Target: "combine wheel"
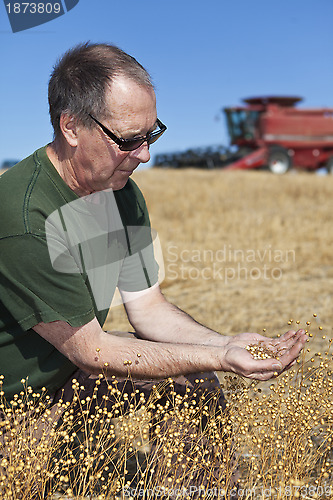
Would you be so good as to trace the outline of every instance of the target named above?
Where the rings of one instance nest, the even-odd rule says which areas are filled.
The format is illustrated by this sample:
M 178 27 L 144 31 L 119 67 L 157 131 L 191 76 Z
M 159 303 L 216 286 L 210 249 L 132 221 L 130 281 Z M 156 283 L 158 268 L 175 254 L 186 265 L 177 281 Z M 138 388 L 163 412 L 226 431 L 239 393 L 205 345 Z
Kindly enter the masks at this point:
M 288 171 L 291 166 L 291 160 L 287 150 L 282 147 L 276 146 L 270 147 L 268 158 L 268 167 L 271 172 L 275 174 L 280 174 L 278 175 L 284 174 Z
M 330 174 L 333 174 L 333 156 L 331 156 L 331 158 L 330 156 L 327 162 L 326 165 L 327 172 Z

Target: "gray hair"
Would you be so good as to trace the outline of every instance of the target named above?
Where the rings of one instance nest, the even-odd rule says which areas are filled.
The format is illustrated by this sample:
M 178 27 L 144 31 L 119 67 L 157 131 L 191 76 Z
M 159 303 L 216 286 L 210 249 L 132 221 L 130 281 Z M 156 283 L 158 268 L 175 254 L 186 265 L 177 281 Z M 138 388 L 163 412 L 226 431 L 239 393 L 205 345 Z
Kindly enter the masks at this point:
M 88 42 L 79 45 L 66 52 L 58 61 L 54 67 L 49 81 L 48 94 L 50 119 L 54 130 L 55 139 L 61 135 L 60 124 L 60 118 L 62 113 L 66 112 L 75 116 L 87 128 L 92 128 L 92 121 L 88 114 L 89 113 L 98 118 L 106 118 L 105 94 L 108 84 L 112 83 L 113 79 L 120 75 L 127 77 L 142 86 L 154 89 L 150 75 L 136 59 L 115 46 L 107 44 L 92 44 Z

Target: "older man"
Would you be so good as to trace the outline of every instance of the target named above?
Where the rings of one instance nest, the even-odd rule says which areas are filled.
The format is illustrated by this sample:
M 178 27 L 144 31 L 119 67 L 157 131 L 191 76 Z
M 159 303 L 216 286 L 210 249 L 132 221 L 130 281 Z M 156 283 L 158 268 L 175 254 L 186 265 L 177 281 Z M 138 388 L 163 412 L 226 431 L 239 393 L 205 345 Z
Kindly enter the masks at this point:
M 35 390 L 45 387 L 53 397 L 66 386 L 70 387 L 72 376 L 88 379 L 88 374 L 97 375 L 102 371 L 108 376 L 125 377 L 129 371 L 133 380 L 161 379 L 214 371 L 234 372 L 246 377 L 265 381 L 294 363 L 305 343 L 305 331 L 288 332 L 279 339 L 271 340 L 256 334 L 243 333 L 232 337 L 222 335 L 199 324 L 165 299 L 159 288 L 157 268 L 146 231 L 138 235 L 133 228 L 149 228 L 149 219 L 143 196 L 130 177 L 139 164 L 150 159 L 149 147 L 167 129 L 157 117 L 154 88 L 147 72 L 136 60 L 116 47 L 104 44 L 83 44 L 67 52 L 55 67 L 49 82 L 49 100 L 51 121 L 54 129 L 54 139 L 52 143 L 38 150 L 2 176 L 0 180 L 1 213 L 0 248 L 1 301 L 0 310 L 0 371 L 4 376 L 4 391 L 9 398 L 21 389 L 21 379 L 26 379 Z M 129 320 L 135 332 L 131 338 L 106 333 L 102 329 L 115 286 L 120 290 Z M 245 346 L 260 340 L 277 348 L 280 353 L 279 359 L 254 360 Z M 111 253 L 120 247 L 124 250 L 113 258 Z M 107 280 L 103 279 L 105 269 L 111 270 Z M 95 253 L 103 260 L 97 263 Z

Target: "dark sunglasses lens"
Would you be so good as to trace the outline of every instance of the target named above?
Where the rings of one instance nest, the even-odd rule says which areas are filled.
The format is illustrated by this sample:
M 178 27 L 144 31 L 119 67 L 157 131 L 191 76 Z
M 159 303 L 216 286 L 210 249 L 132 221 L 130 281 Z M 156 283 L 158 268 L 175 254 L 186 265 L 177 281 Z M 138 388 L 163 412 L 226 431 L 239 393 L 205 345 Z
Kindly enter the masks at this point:
M 139 148 L 145 141 L 147 141 L 148 146 L 152 144 L 157 141 L 158 138 L 164 133 L 165 129 L 164 129 L 153 133 L 146 138 L 145 139 L 141 139 L 135 140 L 136 139 L 126 141 L 121 145 L 119 146 L 120 150 L 125 151 L 132 151 Z
M 119 149 L 123 151 L 132 151 L 139 148 L 143 143 L 145 141 L 141 139 L 139 140 L 129 140 L 119 146 Z

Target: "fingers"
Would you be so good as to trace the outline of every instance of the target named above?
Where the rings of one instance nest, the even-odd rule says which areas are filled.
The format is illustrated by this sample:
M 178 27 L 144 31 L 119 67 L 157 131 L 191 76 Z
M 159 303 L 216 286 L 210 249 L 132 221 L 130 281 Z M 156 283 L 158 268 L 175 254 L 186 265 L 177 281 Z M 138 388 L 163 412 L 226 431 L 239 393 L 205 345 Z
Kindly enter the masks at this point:
M 306 341 L 307 337 L 305 331 L 301 329 L 296 332 L 291 330 L 285 333 L 282 337 L 271 342 L 271 345 L 273 345 L 279 355 L 283 355 L 287 351 L 294 345 L 299 341 L 304 345 Z
M 275 345 L 275 349 L 277 349 L 277 354 L 280 356 L 284 355 L 287 352 L 297 343 L 300 342 L 303 346 L 307 338 L 304 330 L 300 330 L 294 334 L 295 335 Z
M 283 344 L 283 343 L 288 341 L 296 337 L 299 338 L 297 337 L 306 331 L 301 329 L 297 331 L 297 332 L 293 330 L 290 330 L 285 333 L 280 337 L 278 338 L 272 339 L 272 343 L 275 345 Z
M 304 340 L 303 336 L 298 337 L 297 341 L 281 356 L 280 355 L 280 360 L 283 364 L 285 368 L 287 366 L 289 365 L 295 360 L 296 360 L 303 348 L 306 340 L 306 335 L 304 335 L 305 339 Z
M 286 342 L 287 348 L 283 346 L 283 349 L 279 350 L 279 357 L 280 367 L 274 364 L 275 370 L 272 377 L 285 371 L 289 369 L 296 364 L 298 358 L 303 348 L 307 338 L 305 331 L 298 331 L 295 336 L 291 338 Z
M 234 356 L 235 352 L 231 351 L 233 360 L 230 357 L 230 364 L 233 368 L 232 371 L 246 377 L 258 380 L 265 381 L 276 376 L 289 368 L 295 364 L 297 359 L 305 344 L 307 337 L 305 330 L 301 329 L 296 332 L 292 330 L 285 333 L 281 338 L 277 339 L 264 338 L 265 346 L 275 352 L 278 358 L 258 359 L 253 359 L 251 354 L 248 351 L 244 352 L 244 347 L 239 345 L 237 349 L 237 362 Z M 253 334 L 249 334 L 248 341 L 252 336 L 252 341 L 256 339 L 258 342 L 258 337 Z M 240 342 L 243 343 L 243 335 Z
M 264 381 L 276 376 L 294 365 L 303 348 L 307 338 L 304 330 L 300 330 L 296 332 L 290 331 L 285 334 L 282 341 L 275 345 L 275 349 L 277 349 L 278 359 L 257 360 L 251 367 L 252 369 L 250 375 L 246 375 L 250 378 L 253 378 Z

